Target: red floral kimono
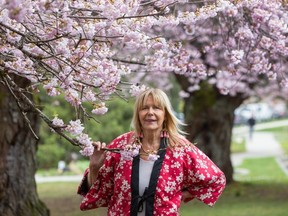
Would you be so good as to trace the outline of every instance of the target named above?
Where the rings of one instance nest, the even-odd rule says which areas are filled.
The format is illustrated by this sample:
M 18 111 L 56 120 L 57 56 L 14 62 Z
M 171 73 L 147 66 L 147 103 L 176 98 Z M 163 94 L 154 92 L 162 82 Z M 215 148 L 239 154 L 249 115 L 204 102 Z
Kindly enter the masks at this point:
M 168 148 L 164 152 L 160 153 L 160 158 L 156 160 L 153 168 L 149 185 L 149 190 L 151 185 L 150 195 L 147 196 L 146 215 L 163 216 L 161 215 L 174 216 L 179 215 L 179 209 L 183 190 L 187 191 L 194 197 L 183 201 L 187 202 L 195 198 L 210 206 L 214 205 L 224 189 L 226 181 L 224 174 L 205 154 L 183 137 L 183 145 L 172 149 Z M 107 152 L 105 161 L 99 172 L 98 178 L 89 189 L 87 186 L 87 179 L 88 169 L 85 171 L 83 179 L 78 189 L 78 194 L 85 196 L 80 206 L 80 210 L 87 210 L 100 207 L 108 207 L 108 216 L 120 216 L 137 215 L 137 205 L 139 205 L 139 194 L 137 194 L 137 189 L 139 181 L 139 170 L 137 170 L 137 159 L 125 160 L 117 153 Z M 123 148 L 126 144 L 131 144 L 131 140 L 136 138 L 134 132 L 128 132 L 115 139 L 108 147 L 111 148 Z

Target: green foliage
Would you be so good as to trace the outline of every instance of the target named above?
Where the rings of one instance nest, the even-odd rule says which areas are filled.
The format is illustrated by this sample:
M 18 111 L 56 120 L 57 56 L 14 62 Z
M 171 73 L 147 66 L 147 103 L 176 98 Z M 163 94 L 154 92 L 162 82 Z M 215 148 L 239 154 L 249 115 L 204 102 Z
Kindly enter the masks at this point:
M 85 122 L 87 132 L 94 140 L 100 140 L 107 143 L 111 142 L 115 138 L 121 134 L 130 130 L 130 126 L 133 114 L 133 103 L 124 101 L 124 99 L 116 98 L 106 103 L 108 109 L 108 113 L 102 116 L 97 116 L 98 123 L 91 119 L 86 121 Z
M 64 158 L 65 156 L 65 149 L 63 148 L 58 148 L 57 145 L 53 144 L 47 144 L 40 146 L 40 147 L 37 153 L 37 162 L 38 168 L 46 168 L 57 167 L 58 161 Z
M 85 131 L 93 140 L 97 141 L 97 140 L 108 143 L 121 134 L 130 130 L 130 125 L 133 113 L 133 106 L 131 102 L 127 102 L 118 97 L 106 103 L 107 107 L 109 108 L 108 113 L 102 116 L 93 116 L 96 120 L 91 118 L 84 121 Z M 37 160 L 40 168 L 53 168 L 59 159 L 64 160 L 68 163 L 72 152 L 79 152 L 80 148 L 78 146 L 74 146 L 65 139 L 54 133 L 51 130 L 43 120 L 40 129 L 40 138 L 39 147 L 37 155 Z M 67 124 L 69 120 L 76 120 L 75 111 L 72 106 L 65 101 L 63 97 L 50 98 L 50 97 L 43 93 L 41 96 L 42 111 L 52 120 L 56 115 L 60 118 Z M 53 162 L 45 158 L 45 154 L 47 158 L 49 157 L 54 158 Z M 87 105 L 87 110 L 91 109 L 91 105 Z M 47 145 L 50 147 L 45 147 Z

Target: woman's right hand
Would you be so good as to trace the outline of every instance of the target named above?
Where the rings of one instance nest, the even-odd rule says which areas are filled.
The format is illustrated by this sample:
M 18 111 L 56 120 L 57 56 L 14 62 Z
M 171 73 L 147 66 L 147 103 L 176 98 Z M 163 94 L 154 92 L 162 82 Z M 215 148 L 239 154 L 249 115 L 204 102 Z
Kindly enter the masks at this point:
M 93 154 L 90 157 L 89 170 L 88 179 L 88 183 L 90 187 L 96 180 L 98 176 L 99 171 L 102 166 L 104 162 L 105 156 L 105 151 L 100 149 L 106 147 L 106 144 L 98 141 L 99 142 L 93 142 L 94 150 Z

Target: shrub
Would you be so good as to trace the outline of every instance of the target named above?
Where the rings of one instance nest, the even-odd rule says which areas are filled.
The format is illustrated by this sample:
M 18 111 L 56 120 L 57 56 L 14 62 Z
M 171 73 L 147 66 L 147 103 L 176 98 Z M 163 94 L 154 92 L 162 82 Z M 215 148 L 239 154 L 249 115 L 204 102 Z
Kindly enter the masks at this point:
M 66 154 L 65 149 L 58 147 L 54 144 L 46 144 L 44 145 L 40 145 L 36 155 L 36 157 L 38 165 L 38 169 L 57 168 L 58 162 L 59 160 L 63 160 L 64 159 Z

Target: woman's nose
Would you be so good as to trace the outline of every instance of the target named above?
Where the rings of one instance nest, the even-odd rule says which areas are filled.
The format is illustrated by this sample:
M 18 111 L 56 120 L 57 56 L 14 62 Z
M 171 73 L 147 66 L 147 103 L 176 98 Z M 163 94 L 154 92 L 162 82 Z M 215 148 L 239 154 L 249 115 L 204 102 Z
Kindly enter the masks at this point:
M 148 114 L 153 114 L 154 111 L 152 107 L 151 106 L 148 110 Z

